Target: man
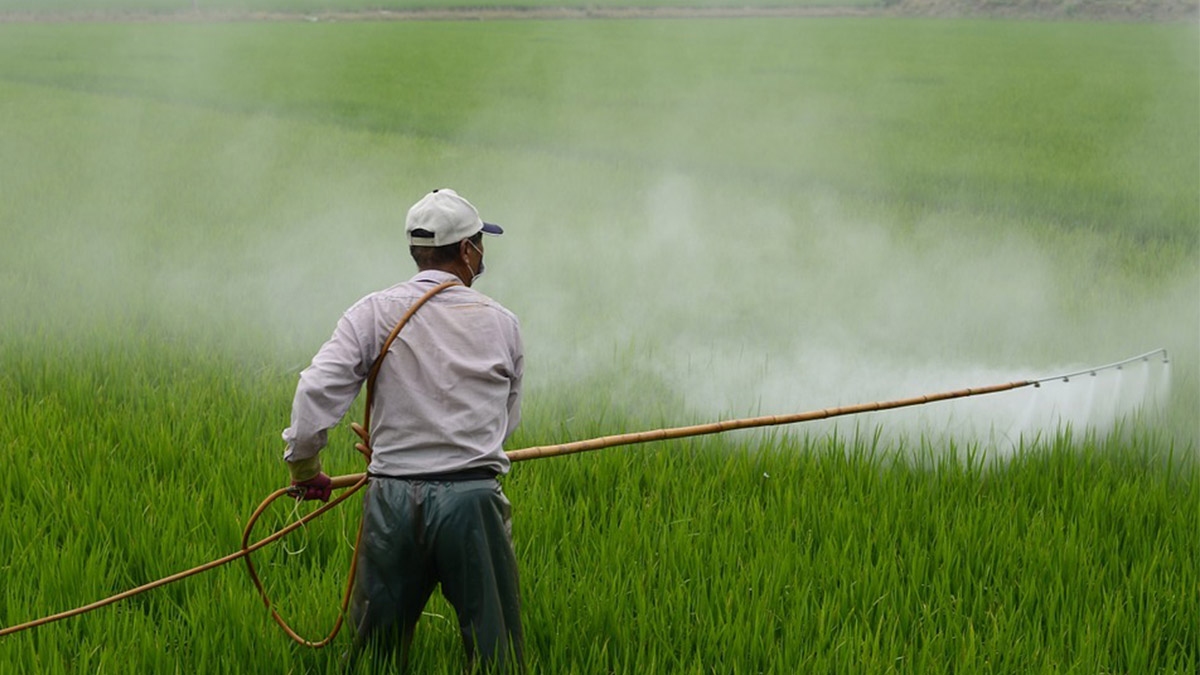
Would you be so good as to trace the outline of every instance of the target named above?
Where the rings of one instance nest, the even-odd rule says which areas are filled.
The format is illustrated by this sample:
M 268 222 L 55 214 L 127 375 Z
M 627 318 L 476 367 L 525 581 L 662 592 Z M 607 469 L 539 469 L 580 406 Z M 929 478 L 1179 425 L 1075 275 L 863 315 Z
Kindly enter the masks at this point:
M 344 416 L 368 375 L 388 335 L 406 310 L 436 285 L 450 281 L 462 282 L 436 294 L 414 314 L 390 348 L 375 383 L 368 471 L 371 477 L 364 500 L 364 529 L 350 619 L 357 630 L 354 654 L 369 646 L 384 653 L 398 651 L 403 665 L 421 612 L 436 584 L 456 610 L 469 660 L 499 670 L 522 667 L 522 642 L 516 562 L 512 546 L 510 507 L 496 478 L 511 466 L 501 446 L 518 424 L 524 356 L 517 318 L 498 303 L 470 288 L 484 271 L 482 234 L 501 235 L 500 227 L 482 222 L 475 207 L 452 190 L 440 189 L 427 194 L 407 213 L 406 232 L 418 273 L 408 281 L 365 297 L 343 314 L 334 332 L 301 375 L 294 399 L 290 426 L 283 432 L 285 455 L 294 485 L 301 487 L 305 499 L 329 499 L 329 478 L 321 470 L 318 454 L 326 443 L 326 432 Z

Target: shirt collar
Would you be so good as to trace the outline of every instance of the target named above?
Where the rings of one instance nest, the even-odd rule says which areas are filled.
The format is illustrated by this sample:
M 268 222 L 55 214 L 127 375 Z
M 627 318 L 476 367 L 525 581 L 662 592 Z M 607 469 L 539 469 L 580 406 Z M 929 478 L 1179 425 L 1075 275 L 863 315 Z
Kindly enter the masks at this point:
M 456 275 L 452 273 L 440 270 L 421 270 L 411 278 L 409 282 L 431 282 L 435 284 L 451 281 L 457 281 L 461 283 L 461 279 Z

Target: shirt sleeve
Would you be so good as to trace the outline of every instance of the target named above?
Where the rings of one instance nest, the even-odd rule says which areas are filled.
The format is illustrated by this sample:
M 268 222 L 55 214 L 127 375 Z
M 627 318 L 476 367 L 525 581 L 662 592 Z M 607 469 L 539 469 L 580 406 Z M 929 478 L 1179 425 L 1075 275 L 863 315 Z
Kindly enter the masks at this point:
M 523 372 L 524 363 L 523 346 L 518 325 L 514 323 L 513 332 L 513 373 L 507 403 L 508 422 L 505 434 L 505 440 L 509 437 L 519 424 L 521 415 L 520 409 L 522 394 Z
M 320 348 L 309 367 L 301 372 L 293 402 L 290 426 L 281 434 L 287 445 L 284 455 L 285 461 L 294 464 L 314 460 L 327 443 L 327 431 L 341 420 L 357 395 L 370 369 L 371 359 L 365 353 L 358 333 L 355 328 L 356 306 L 339 320 L 332 337 Z

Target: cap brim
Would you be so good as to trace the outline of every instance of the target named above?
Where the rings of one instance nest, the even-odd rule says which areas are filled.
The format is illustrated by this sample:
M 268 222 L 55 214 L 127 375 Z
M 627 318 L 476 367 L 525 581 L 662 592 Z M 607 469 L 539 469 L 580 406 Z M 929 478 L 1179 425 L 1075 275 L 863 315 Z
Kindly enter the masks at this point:
M 499 235 L 503 234 L 504 230 L 498 225 L 490 223 L 483 223 L 482 232 L 492 235 Z

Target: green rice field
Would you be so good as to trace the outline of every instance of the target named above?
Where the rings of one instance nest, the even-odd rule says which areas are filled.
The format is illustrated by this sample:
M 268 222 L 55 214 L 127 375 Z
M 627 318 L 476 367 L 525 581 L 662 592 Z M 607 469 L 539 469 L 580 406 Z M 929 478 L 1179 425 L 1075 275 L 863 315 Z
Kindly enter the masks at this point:
M 404 210 L 432 187 L 454 186 L 507 233 L 487 243 L 488 274 L 477 285 L 521 317 L 527 355 L 525 417 L 509 448 L 739 416 L 793 412 L 1060 373 L 1165 346 L 1155 404 L 1127 417 L 1099 415 L 1095 401 L 1154 399 L 1133 376 L 1061 384 L 1063 405 L 1087 412 L 1066 428 L 1021 422 L 1050 399 L 1024 391 L 935 406 L 926 420 L 891 412 L 839 423 L 674 441 L 518 464 L 503 481 L 513 508 L 530 673 L 1195 673 L 1200 667 L 1200 427 L 1200 33 L 1195 25 L 845 18 L 628 21 L 0 24 L 0 628 L 84 604 L 232 552 L 255 505 L 288 477 L 280 455 L 296 377 L 351 302 L 413 274 L 401 232 Z M 274 625 L 238 563 L 93 613 L 0 639 L 0 673 L 336 673 L 350 635 L 317 652 L 293 644 Z M 282 612 L 312 638 L 333 624 L 360 508 L 355 500 L 255 558 Z M 418 628 L 412 673 L 458 673 L 466 668 L 453 611 L 437 593 Z M 363 470 L 344 424 L 322 457 L 331 474 Z M 276 505 L 258 531 L 281 527 L 312 506 Z

